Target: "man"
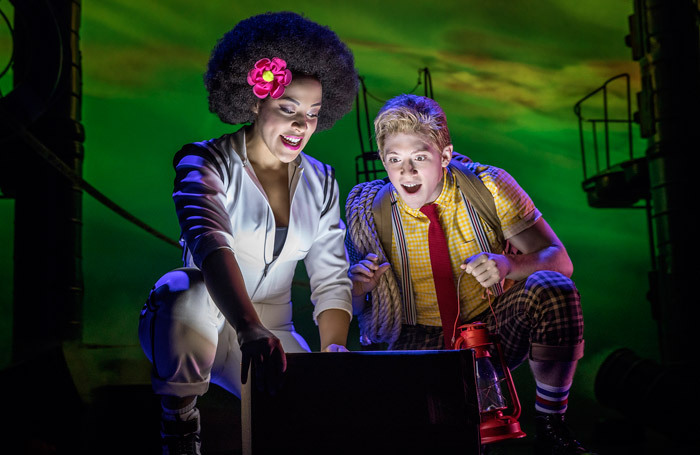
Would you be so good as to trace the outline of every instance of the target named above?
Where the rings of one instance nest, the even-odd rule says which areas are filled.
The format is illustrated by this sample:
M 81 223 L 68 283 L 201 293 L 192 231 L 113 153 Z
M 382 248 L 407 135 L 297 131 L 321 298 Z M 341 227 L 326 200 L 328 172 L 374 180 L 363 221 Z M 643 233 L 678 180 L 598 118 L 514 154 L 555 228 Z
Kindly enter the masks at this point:
M 453 349 L 457 325 L 479 320 L 500 334 L 507 362 L 512 369 L 528 358 L 536 383 L 536 451 L 540 454 L 578 454 L 589 453 L 568 431 L 564 417 L 577 362 L 583 355 L 583 322 L 579 294 L 571 278 L 573 267 L 566 249 L 528 196 L 511 176 L 502 169 L 473 162 L 454 153 L 444 112 L 434 100 L 416 95 L 401 95 L 388 101 L 381 109 L 374 122 L 379 153 L 390 182 L 378 181 L 362 183 L 353 188 L 346 203 L 348 226 L 346 245 L 351 263 L 349 275 L 353 282 L 353 311 L 359 315 L 361 335 L 367 342 L 387 342 L 390 350 Z M 438 251 L 445 250 L 446 266 L 440 262 Z

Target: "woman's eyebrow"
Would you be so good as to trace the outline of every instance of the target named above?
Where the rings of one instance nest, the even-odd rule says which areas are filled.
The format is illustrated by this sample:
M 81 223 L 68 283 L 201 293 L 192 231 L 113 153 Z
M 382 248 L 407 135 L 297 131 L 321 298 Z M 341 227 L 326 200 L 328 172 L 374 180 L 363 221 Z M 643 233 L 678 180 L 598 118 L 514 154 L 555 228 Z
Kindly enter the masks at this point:
M 280 99 L 285 100 L 292 102 L 298 106 L 299 104 L 300 106 L 300 102 L 290 97 L 286 96 L 285 96 Z
M 287 96 L 285 96 L 280 99 L 285 100 L 287 100 L 291 102 L 292 102 L 298 106 L 301 104 L 300 102 L 295 99 L 292 98 Z M 319 106 L 323 103 L 319 102 L 318 103 L 312 104 L 311 107 L 314 107 Z

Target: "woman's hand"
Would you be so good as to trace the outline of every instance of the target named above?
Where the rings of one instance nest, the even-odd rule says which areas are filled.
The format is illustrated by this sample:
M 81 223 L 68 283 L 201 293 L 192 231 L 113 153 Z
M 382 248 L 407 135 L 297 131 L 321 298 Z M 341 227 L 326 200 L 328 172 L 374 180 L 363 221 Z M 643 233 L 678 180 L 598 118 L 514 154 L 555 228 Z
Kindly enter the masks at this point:
M 256 383 L 259 390 L 274 394 L 280 387 L 282 383 L 282 375 L 286 369 L 286 357 L 280 340 L 262 325 L 255 325 L 246 329 L 238 331 L 238 340 L 242 354 L 241 371 L 241 381 L 243 385 L 247 382 L 248 372 L 252 364 Z
M 337 344 L 330 344 L 330 345 L 326 347 L 323 351 L 324 352 L 349 352 L 349 351 L 345 346 Z

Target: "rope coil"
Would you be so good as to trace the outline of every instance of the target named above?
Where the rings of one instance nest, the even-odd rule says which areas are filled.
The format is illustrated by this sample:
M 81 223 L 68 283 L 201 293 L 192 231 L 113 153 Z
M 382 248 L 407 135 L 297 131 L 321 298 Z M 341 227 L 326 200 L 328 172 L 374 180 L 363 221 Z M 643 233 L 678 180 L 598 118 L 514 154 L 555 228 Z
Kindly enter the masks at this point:
M 399 337 L 403 317 L 401 302 L 401 291 L 397 283 L 394 273 L 388 271 L 380 277 L 377 285 L 371 292 L 372 304 L 365 307 L 358 319 L 361 343 L 365 345 L 373 343 L 386 343 L 390 345 Z M 346 218 L 348 222 L 348 233 L 361 260 L 369 253 L 377 254 L 379 263 L 389 262 L 389 260 L 379 240 L 372 210 L 372 204 L 377 193 L 386 183 L 382 180 L 375 180 L 355 186 L 349 193 L 346 204 Z

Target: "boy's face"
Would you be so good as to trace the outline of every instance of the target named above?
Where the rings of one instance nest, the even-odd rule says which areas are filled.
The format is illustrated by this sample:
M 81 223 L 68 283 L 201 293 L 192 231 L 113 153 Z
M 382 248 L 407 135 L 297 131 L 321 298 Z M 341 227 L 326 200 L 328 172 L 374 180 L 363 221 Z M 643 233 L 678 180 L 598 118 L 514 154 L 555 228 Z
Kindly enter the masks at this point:
M 414 209 L 419 209 L 424 205 L 431 203 L 439 196 L 442 189 L 443 170 L 450 161 L 453 147 L 450 145 L 441 150 L 427 137 L 413 133 L 398 133 L 387 136 L 384 141 L 383 156 L 382 161 L 390 180 L 408 206 Z

